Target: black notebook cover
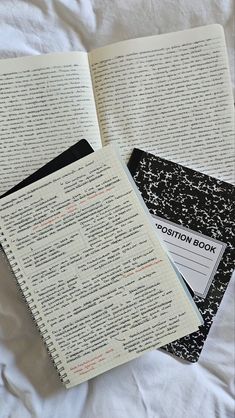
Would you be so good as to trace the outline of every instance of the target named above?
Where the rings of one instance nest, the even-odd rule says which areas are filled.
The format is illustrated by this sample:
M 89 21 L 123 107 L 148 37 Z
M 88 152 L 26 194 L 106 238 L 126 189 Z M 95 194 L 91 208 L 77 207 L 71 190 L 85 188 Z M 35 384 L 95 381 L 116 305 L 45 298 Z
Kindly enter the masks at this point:
M 167 351 L 191 362 L 197 361 L 229 281 L 235 265 L 234 231 L 233 219 L 234 213 L 234 187 L 230 184 L 211 177 L 137 149 L 134 149 L 128 165 L 130 171 L 153 218 L 160 235 L 172 256 L 178 269 L 189 283 L 195 293 L 194 300 L 204 320 L 204 325 L 200 326 L 199 330 L 164 347 Z
M 82 139 L 49 162 L 32 174 L 2 195 L 0 198 L 4 197 L 32 183 L 60 169 L 93 152 L 93 150 L 89 143 L 84 139 Z

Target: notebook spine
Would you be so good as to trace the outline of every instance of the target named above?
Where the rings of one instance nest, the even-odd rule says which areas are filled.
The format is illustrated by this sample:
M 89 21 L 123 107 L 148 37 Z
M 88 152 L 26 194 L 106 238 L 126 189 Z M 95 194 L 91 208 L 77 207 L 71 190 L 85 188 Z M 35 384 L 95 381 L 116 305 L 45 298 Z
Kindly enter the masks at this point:
M 59 375 L 61 382 L 66 385 L 70 383 L 70 381 L 64 367 L 62 366 L 62 362 L 59 358 L 57 351 L 49 334 L 45 324 L 34 302 L 34 300 L 19 267 L 16 259 L 9 245 L 5 236 L 0 226 L 0 242 L 9 262 L 15 278 L 17 286 L 26 304 L 32 318 L 39 332 L 46 347 L 48 353 Z

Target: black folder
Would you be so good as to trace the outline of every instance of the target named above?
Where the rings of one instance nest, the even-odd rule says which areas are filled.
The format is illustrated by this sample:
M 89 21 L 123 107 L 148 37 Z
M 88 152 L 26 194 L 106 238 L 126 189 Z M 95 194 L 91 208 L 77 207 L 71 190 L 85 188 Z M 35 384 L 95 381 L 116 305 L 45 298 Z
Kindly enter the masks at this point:
M 76 161 L 77 160 L 82 158 L 88 155 L 94 151 L 88 142 L 84 139 L 82 139 L 62 153 L 46 164 L 31 175 L 26 178 L 15 186 L 2 195 L 1 198 L 6 196 L 34 182 Z

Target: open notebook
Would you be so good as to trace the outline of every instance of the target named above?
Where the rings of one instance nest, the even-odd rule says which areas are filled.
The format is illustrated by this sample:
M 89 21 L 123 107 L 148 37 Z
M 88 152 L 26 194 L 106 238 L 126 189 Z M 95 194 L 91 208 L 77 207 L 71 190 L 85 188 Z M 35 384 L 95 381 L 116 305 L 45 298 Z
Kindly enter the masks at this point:
M 118 144 L 122 155 L 127 161 L 133 148 L 138 147 L 198 170 L 230 182 L 233 178 L 233 142 L 234 127 L 233 102 L 223 29 L 218 25 L 210 25 L 185 31 L 130 40 L 111 45 L 89 52 L 73 52 L 0 60 L 0 128 L 1 132 L 0 155 L 0 195 L 8 190 L 80 139 L 85 137 L 95 150 L 113 141 Z
M 146 208 L 128 172 L 113 146 L 107 146 L 0 200 L 0 241 L 50 354 L 64 384 L 70 387 L 138 356 L 144 352 L 163 345 L 198 329 L 202 320 L 189 294 L 177 275 L 159 241 Z

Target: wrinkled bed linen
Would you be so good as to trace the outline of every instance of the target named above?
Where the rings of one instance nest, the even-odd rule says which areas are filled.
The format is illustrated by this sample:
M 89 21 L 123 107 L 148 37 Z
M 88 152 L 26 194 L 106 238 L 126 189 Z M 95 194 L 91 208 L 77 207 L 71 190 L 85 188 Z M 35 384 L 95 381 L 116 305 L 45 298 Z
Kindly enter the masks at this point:
M 231 281 L 213 325 L 198 364 L 189 364 L 160 350 L 154 351 L 69 390 L 64 389 L 60 382 L 8 268 L 5 262 L 0 259 L 0 418 L 171 418 L 234 418 L 234 412 L 234 295 L 235 276 Z M 234 87 L 233 0 L 109 0 L 62 0 L 0 0 L 0 58 L 12 57 L 61 51 L 78 50 L 88 50 L 121 40 L 148 35 L 164 33 L 212 23 L 219 23 L 224 26 L 228 50 L 231 73 Z

